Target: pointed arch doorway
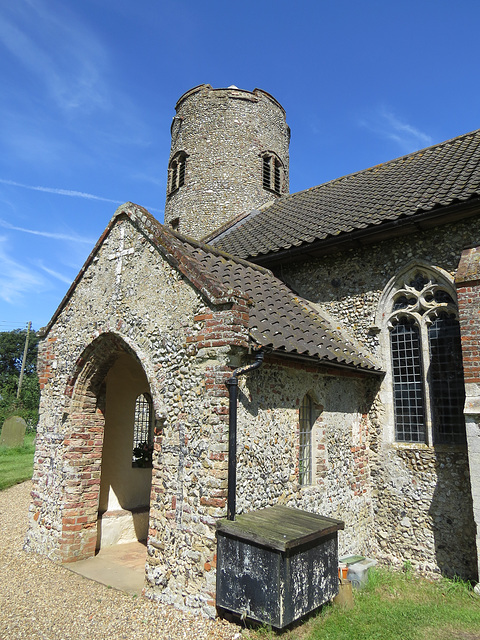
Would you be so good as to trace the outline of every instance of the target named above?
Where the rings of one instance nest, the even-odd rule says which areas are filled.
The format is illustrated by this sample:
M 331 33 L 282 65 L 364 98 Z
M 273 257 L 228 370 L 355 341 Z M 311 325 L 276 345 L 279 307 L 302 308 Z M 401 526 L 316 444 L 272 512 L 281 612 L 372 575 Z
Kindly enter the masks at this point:
M 151 447 L 153 440 L 153 414 L 148 381 L 144 371 L 138 360 L 129 353 L 121 352 L 109 370 L 104 381 L 105 405 L 105 419 L 97 529 L 97 550 L 120 544 L 147 540 L 151 483 L 152 478 Z

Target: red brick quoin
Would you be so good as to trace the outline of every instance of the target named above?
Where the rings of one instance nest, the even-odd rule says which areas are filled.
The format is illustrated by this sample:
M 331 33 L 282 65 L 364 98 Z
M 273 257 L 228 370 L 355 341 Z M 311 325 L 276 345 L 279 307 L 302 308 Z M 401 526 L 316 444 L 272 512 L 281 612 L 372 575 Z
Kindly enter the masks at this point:
M 461 331 L 462 351 L 465 383 L 475 383 L 480 384 L 480 351 L 479 347 L 480 341 L 480 247 L 474 247 L 463 251 L 455 280 L 457 289 L 460 327 Z

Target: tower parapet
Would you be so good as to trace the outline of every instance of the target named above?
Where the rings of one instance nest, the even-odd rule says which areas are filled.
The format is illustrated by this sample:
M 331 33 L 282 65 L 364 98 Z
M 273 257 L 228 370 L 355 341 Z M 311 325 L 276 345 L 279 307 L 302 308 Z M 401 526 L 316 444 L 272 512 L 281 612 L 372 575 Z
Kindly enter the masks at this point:
M 181 96 L 176 105 L 176 113 L 171 126 L 172 141 L 169 162 L 165 218 L 165 223 L 190 236 L 201 238 L 240 214 L 256 208 L 289 191 L 289 146 L 290 132 L 283 107 L 268 93 L 257 88 L 252 92 L 233 87 L 214 89 L 207 83 L 191 89 Z

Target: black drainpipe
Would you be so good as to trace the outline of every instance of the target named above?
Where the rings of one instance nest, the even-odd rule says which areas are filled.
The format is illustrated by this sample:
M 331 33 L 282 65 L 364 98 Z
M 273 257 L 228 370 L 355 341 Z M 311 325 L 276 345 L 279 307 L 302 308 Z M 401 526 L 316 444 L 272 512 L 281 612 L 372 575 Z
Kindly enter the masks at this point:
M 237 413 L 238 391 L 238 376 L 259 368 L 263 362 L 264 356 L 264 352 L 260 350 L 256 354 L 254 363 L 235 369 L 232 374 L 232 377 L 225 382 L 229 392 L 229 437 L 228 460 L 228 482 L 227 505 L 227 519 L 231 520 L 235 520 L 236 506 L 236 465 L 237 443 Z

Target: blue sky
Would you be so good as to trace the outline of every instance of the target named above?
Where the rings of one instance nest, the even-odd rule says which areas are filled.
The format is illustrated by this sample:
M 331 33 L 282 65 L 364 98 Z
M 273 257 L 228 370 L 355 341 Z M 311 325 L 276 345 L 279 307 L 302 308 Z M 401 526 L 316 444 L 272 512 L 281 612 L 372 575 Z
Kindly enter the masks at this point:
M 139 203 L 163 221 L 171 120 L 176 100 L 188 89 L 204 82 L 218 88 L 234 84 L 250 91 L 258 86 L 274 95 L 286 110 L 292 133 L 290 152 L 290 190 L 297 191 L 479 128 L 478 35 L 480 3 L 473 0 L 364 1 L 360 0 L 272 1 L 146 0 L 2 0 L 0 8 L 0 331 L 21 327 L 31 320 L 36 330 L 47 323 L 118 205 L 128 200 Z

